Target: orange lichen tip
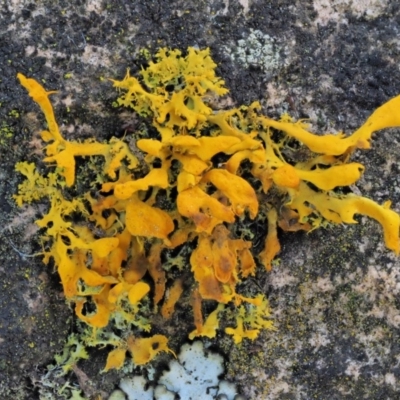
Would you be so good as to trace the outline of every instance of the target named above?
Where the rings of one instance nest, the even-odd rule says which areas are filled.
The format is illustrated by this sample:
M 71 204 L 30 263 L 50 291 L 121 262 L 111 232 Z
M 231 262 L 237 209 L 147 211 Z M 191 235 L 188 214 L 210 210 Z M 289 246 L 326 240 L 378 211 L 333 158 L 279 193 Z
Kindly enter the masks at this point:
M 168 235 L 174 230 L 174 223 L 170 216 L 164 211 L 158 208 L 153 207 L 139 200 L 133 200 L 126 205 L 126 225 L 130 234 L 136 236 L 153 237 L 167 240 Z
M 154 358 L 158 353 L 163 352 L 169 352 L 175 355 L 173 351 L 168 347 L 168 340 L 165 336 L 161 335 L 155 335 L 149 338 L 137 338 L 130 336 L 127 341 L 127 345 L 132 357 L 134 364 L 137 366 L 146 364 Z
M 60 134 L 58 128 L 54 115 L 53 108 L 48 97 L 51 94 L 58 93 L 55 91 L 46 91 L 38 82 L 31 78 L 27 78 L 22 74 L 18 72 L 17 77 L 21 84 L 28 92 L 30 96 L 41 108 L 46 118 L 48 124 L 49 130 L 54 139 L 58 140 L 62 139 Z
M 215 198 L 206 193 L 197 186 L 182 191 L 178 194 L 177 201 L 178 210 L 181 215 L 192 219 L 196 226 L 197 232 L 203 232 L 211 233 L 215 226 L 223 222 L 234 222 L 235 218 L 234 214 L 230 207 L 223 204 Z
M 272 179 L 276 185 L 285 187 L 290 188 L 297 188 L 300 182 L 300 178 L 296 170 L 293 166 L 287 164 L 280 167 L 275 170 L 272 175 Z
M 105 368 L 104 367 L 104 372 L 106 372 L 110 370 L 111 369 L 120 369 L 123 365 L 125 360 L 127 348 L 118 348 L 113 350 L 112 349 L 108 355 Z
M 164 189 L 169 186 L 168 180 L 168 176 L 167 172 L 163 169 L 159 168 L 155 168 L 148 173 L 144 178 L 133 180 L 120 184 L 116 184 L 114 190 L 114 194 L 117 199 L 126 199 L 130 198 L 133 194 L 140 190 L 147 190 L 151 186 L 159 187 Z
M 232 211 L 239 216 L 243 214 L 247 207 L 253 220 L 258 212 L 258 202 L 256 194 L 254 190 L 248 182 L 242 178 L 235 175 L 225 170 L 219 169 L 212 169 L 204 175 L 203 181 L 210 182 L 218 188 L 229 200 L 232 206 Z

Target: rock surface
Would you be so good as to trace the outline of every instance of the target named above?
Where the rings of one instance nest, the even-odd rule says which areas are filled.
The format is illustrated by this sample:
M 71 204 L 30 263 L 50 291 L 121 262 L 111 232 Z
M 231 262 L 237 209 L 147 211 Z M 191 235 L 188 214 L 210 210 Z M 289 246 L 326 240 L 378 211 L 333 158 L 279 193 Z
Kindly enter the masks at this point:
M 260 100 L 269 116 L 276 117 L 286 111 L 296 118 L 309 118 L 315 131 L 354 131 L 378 105 L 400 93 L 400 42 L 398 36 L 400 4 L 386 0 L 337 0 L 333 1 L 251 0 L 192 1 L 106 0 L 0 0 L 0 276 L 0 398 L 30 399 L 44 398 L 45 367 L 52 362 L 55 353 L 62 349 L 74 315 L 65 303 L 57 275 L 41 263 L 40 257 L 27 257 L 39 252 L 38 235 L 33 223 L 42 211 L 38 205 L 19 210 L 11 199 L 21 178 L 13 169 L 17 160 L 40 160 L 38 133 L 44 124 L 41 113 L 16 80 L 17 71 L 43 82 L 47 89 L 60 91 L 53 98 L 57 119 L 71 138 L 122 136 L 126 127 L 136 124 L 131 114 L 112 108 L 116 95 L 106 78 L 122 78 L 129 67 L 134 75 L 140 67 L 140 49 L 146 48 L 151 53 L 163 46 L 185 50 L 188 46 L 209 47 L 230 92 L 230 102 L 238 105 Z M 278 331 L 265 333 L 256 341 L 234 346 L 228 337 L 214 342 L 226 359 L 227 379 L 235 382 L 248 399 L 340 399 L 355 398 L 394 399 L 400 388 L 400 304 L 398 298 L 400 290 L 400 260 L 384 248 L 379 226 L 361 217 L 360 224 L 304 234 L 285 234 L 279 263 L 269 275 L 260 272 L 255 283 L 268 294 Z M 356 188 L 379 203 L 391 199 L 395 210 L 400 211 L 400 193 L 398 177 L 400 157 L 399 129 L 376 133 L 371 150 L 356 154 L 355 159 L 366 165 L 366 172 Z M 87 397 L 100 394 L 105 398 L 117 386 L 122 374 L 99 375 L 105 360 L 95 353 L 68 376 L 69 382 L 77 383 Z

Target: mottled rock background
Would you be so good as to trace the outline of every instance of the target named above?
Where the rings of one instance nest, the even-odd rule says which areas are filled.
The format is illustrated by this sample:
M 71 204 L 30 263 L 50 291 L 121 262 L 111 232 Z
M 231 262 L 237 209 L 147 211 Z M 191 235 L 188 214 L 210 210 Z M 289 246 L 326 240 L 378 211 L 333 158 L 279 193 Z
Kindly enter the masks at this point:
M 60 90 L 52 98 L 58 120 L 68 138 L 106 138 L 123 134 L 124 128 L 135 120 L 131 113 L 111 107 L 117 95 L 106 78 L 122 78 L 129 67 L 134 75 L 142 63 L 139 50 L 144 48 L 153 53 L 162 45 L 185 50 L 188 46 L 209 47 L 230 92 L 230 101 L 238 106 L 259 99 L 269 117 L 276 117 L 286 110 L 296 118 L 310 118 L 314 131 L 354 131 L 378 105 L 400 93 L 400 3 L 395 0 L 198 0 L 194 1 L 150 0 L 0 0 L 0 399 L 37 399 L 40 393 L 57 398 L 56 389 L 44 389 L 46 366 L 61 349 L 73 325 L 73 314 L 64 301 L 58 277 L 36 257 L 26 257 L 41 250 L 33 221 L 43 210 L 37 205 L 18 210 L 11 197 L 22 177 L 13 171 L 18 160 L 39 160 L 41 156 L 37 133 L 43 126 L 43 115 L 16 80 L 17 71 L 41 81 L 48 90 Z M 400 261 L 384 248 L 380 227 L 365 218 L 359 218 L 360 224 L 304 234 L 283 234 L 280 260 L 269 275 L 261 271 L 255 281 L 269 296 L 278 332 L 264 332 L 254 343 L 245 341 L 239 348 L 223 335 L 212 344 L 226 357 L 227 379 L 237 383 L 247 399 L 397 399 L 400 388 Z M 400 211 L 399 165 L 400 159 L 400 130 L 391 129 L 375 134 L 372 149 L 355 155 L 366 167 L 365 174 L 355 189 L 381 203 L 391 198 L 395 210 Z M 88 397 L 99 393 L 106 397 L 118 384 L 122 373 L 100 374 L 105 356 L 94 352 L 90 360 L 78 365 L 80 369 L 52 385 L 72 384 L 80 386 Z

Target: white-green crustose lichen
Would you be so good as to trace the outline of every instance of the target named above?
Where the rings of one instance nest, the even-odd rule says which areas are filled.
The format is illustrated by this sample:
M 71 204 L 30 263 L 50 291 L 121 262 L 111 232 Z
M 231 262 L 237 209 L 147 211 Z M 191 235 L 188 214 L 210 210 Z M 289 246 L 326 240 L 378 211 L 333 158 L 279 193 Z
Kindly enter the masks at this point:
M 123 379 L 120 384 L 120 389 L 113 392 L 108 400 L 173 400 L 177 398 L 188 400 L 243 400 L 244 398 L 237 393 L 237 389 L 235 384 L 220 379 L 220 375 L 224 373 L 223 359 L 221 355 L 212 352 L 204 348 L 203 343 L 198 340 L 190 344 L 183 345 L 178 356 L 178 360 L 172 360 L 169 365 L 169 369 L 163 372 L 161 376 L 157 382 L 150 382 L 142 376 L 135 376 Z M 149 379 L 153 375 L 150 370 Z
M 247 68 L 251 66 L 258 67 L 265 72 L 270 73 L 277 69 L 283 64 L 283 60 L 281 56 L 282 47 L 277 44 L 275 39 L 259 30 L 250 29 L 250 32 L 248 36 L 242 39 L 238 40 L 236 47 L 229 48 L 226 45 L 224 51 L 236 62 Z

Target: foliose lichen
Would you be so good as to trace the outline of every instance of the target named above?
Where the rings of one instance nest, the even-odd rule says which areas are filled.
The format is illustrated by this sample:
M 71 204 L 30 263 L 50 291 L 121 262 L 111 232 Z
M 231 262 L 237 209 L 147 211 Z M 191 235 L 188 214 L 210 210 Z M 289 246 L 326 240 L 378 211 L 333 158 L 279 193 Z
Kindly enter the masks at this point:
M 74 305 L 76 315 L 87 327 L 79 340 L 86 346 L 112 346 L 104 370 L 122 368 L 128 352 L 135 366 L 146 364 L 163 351 L 174 353 L 168 346 L 168 339 L 149 323 L 153 313 L 158 311 L 165 320 L 171 318 L 177 304 L 188 290 L 193 313 L 193 331 L 188 333 L 190 339 L 201 336 L 215 337 L 224 317 L 232 317 L 222 326 L 237 344 L 246 338 L 254 340 L 262 330 L 274 329 L 265 295 L 238 284 L 255 275 L 257 267 L 269 271 L 280 248 L 277 232 L 278 227 L 286 231 L 309 230 L 332 224 L 356 223 L 355 214 L 365 214 L 382 224 L 385 245 L 398 255 L 400 217 L 390 207 L 390 202 L 380 205 L 371 200 L 351 193 L 345 194 L 342 188 L 354 184 L 364 172 L 364 166 L 349 160 L 355 149 L 369 149 L 372 132 L 400 124 L 400 95 L 379 107 L 353 135 L 335 134 L 317 135 L 308 131 L 305 121 L 295 121 L 285 113 L 278 122 L 263 115 L 259 102 L 231 109 L 214 111 L 212 105 L 228 92 L 222 79 L 217 76 L 209 51 L 189 48 L 185 57 L 179 50 L 160 49 L 138 78 L 128 75 L 113 85 L 122 93 L 117 101 L 119 106 L 131 108 L 152 127 L 134 135 L 134 149 L 123 140 L 113 137 L 107 142 L 99 142 L 94 138 L 82 142 L 66 140 L 60 131 L 49 98 L 49 94 L 39 83 L 20 74 L 18 78 L 45 115 L 48 129 L 41 132 L 48 174 L 42 175 L 33 163 L 19 162 L 15 168 L 26 177 L 14 199 L 18 205 L 48 198 L 49 211 L 35 223 L 43 230 L 43 260 L 47 265 L 52 260 L 58 271 L 67 301 Z M 70 194 L 76 183 L 76 158 L 93 167 L 92 157 L 101 159 L 93 186 L 83 193 Z M 263 226 L 261 251 L 254 251 L 253 242 L 261 238 L 250 228 L 256 224 Z M 162 262 L 170 256 L 169 264 Z

